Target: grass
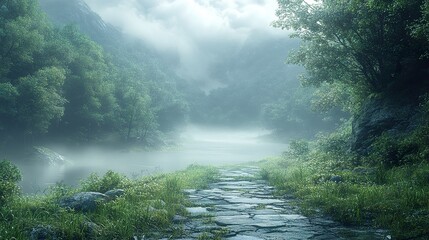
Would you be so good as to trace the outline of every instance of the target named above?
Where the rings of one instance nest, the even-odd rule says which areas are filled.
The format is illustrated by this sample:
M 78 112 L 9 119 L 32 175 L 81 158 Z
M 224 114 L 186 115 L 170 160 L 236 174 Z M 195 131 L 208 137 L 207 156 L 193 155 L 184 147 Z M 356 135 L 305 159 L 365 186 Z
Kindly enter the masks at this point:
M 51 226 L 59 239 L 132 239 L 135 235 L 139 240 L 142 236 L 156 238 L 161 236 L 168 237 L 179 236 L 182 232 L 181 227 L 172 224 L 173 217 L 177 214 L 186 215 L 185 207 L 187 200 L 182 190 L 186 188 L 203 188 L 216 179 L 218 173 L 216 168 L 196 166 L 191 166 L 186 170 L 170 174 L 165 174 L 131 180 L 119 174 L 110 171 L 103 176 L 91 175 L 88 179 L 84 180 L 79 188 L 69 188 L 63 185 L 58 185 L 52 188 L 48 194 L 41 196 L 25 196 L 17 194 L 7 199 L 0 209 L 0 239 L 28 239 L 32 229 L 38 226 Z M 58 203 L 61 198 L 82 191 L 95 191 L 104 192 L 114 188 L 121 188 L 125 190 L 125 194 L 115 200 L 99 205 L 94 212 L 83 213 L 61 208 Z
M 268 160 L 262 164 L 261 175 L 277 188 L 279 194 L 291 194 L 295 196 L 304 213 L 308 215 L 322 213 L 331 215 L 334 219 L 350 225 L 365 225 L 380 228 L 385 228 L 390 230 L 395 239 L 425 239 L 429 233 L 429 163 L 411 164 L 386 168 L 381 165 L 375 166 L 362 165 L 354 168 L 350 163 L 340 163 L 348 158 L 351 163 L 354 156 L 338 156 L 336 152 L 325 153 L 319 149 L 305 154 L 297 155 L 290 152 L 279 158 Z M 341 180 L 336 182 L 331 180 L 333 176 Z
M 395 239 L 428 239 L 429 233 L 429 123 L 429 102 L 427 102 L 424 119 L 415 130 L 399 135 L 390 135 L 386 133 L 376 138 L 372 144 L 368 155 L 359 155 L 350 151 L 350 140 L 352 136 L 352 125 L 350 121 L 331 134 L 318 136 L 314 142 L 295 141 L 290 144 L 289 150 L 280 157 L 268 160 L 262 163 L 261 177 L 269 180 L 278 190 L 279 194 L 295 195 L 305 214 L 317 214 L 322 213 L 330 215 L 335 219 L 349 225 L 365 225 L 389 230 Z

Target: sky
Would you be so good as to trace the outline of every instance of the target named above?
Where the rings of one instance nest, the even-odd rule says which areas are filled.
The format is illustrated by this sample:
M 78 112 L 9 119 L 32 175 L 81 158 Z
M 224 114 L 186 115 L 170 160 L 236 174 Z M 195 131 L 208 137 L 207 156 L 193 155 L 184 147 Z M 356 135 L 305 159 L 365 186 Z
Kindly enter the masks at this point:
M 277 0 L 139 0 L 84 0 L 87 4 L 107 22 L 113 25 L 126 34 L 141 40 L 148 46 L 163 54 L 174 56 L 177 60 L 176 72 L 184 78 L 199 81 L 210 82 L 210 69 L 224 58 L 238 50 L 243 43 L 257 39 L 282 38 L 288 35 L 285 31 L 271 27 L 270 24 L 276 19 L 275 12 L 277 5 Z M 211 80 L 216 83 L 216 78 Z

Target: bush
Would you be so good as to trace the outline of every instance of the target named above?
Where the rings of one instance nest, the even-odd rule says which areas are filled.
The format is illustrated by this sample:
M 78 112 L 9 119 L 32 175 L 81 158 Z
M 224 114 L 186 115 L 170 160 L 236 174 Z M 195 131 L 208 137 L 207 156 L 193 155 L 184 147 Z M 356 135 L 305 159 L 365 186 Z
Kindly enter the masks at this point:
M 304 140 L 294 140 L 289 144 L 289 148 L 287 152 L 289 154 L 296 157 L 306 155 L 310 152 L 310 149 L 309 142 Z
M 122 175 L 109 170 L 110 171 L 107 171 L 103 177 L 100 177 L 100 176 L 96 174 L 92 174 L 85 180 L 81 183 L 83 191 L 91 191 L 104 193 L 110 190 L 118 188 L 124 188 L 129 185 L 130 182 L 129 179 Z
M 17 195 L 19 192 L 19 187 L 17 186 L 17 182 L 18 182 L 22 179 L 21 174 L 18 168 L 10 162 L 5 160 L 4 160 L 0 162 L 0 203 L 3 204 L 12 197 Z

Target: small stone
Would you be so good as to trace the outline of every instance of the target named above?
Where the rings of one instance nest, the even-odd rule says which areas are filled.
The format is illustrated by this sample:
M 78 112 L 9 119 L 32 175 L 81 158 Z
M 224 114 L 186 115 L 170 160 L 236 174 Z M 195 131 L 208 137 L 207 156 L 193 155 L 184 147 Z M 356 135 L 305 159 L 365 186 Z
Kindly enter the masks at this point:
M 47 239 L 56 240 L 58 239 L 56 235 L 56 233 L 52 227 L 53 226 L 47 225 L 48 226 L 39 225 L 35 227 L 34 227 L 30 233 L 30 240 L 43 240 Z
M 96 236 L 100 231 L 100 226 L 92 222 L 88 221 L 87 221 L 83 223 L 83 228 L 85 232 L 85 235 L 89 238 Z
M 186 208 L 186 209 L 190 214 L 194 216 L 196 215 L 200 215 L 207 214 L 208 212 L 207 208 L 201 207 L 188 207 L 190 208 Z
M 187 218 L 180 215 L 175 215 L 172 220 L 172 222 L 177 224 L 178 223 L 182 223 L 187 221 L 188 220 Z
M 330 179 L 331 182 L 339 183 L 343 181 L 343 178 L 341 176 L 335 175 L 333 176 L 331 176 Z
M 182 191 L 184 192 L 184 193 L 189 195 L 194 194 L 198 191 L 194 189 L 186 189 Z

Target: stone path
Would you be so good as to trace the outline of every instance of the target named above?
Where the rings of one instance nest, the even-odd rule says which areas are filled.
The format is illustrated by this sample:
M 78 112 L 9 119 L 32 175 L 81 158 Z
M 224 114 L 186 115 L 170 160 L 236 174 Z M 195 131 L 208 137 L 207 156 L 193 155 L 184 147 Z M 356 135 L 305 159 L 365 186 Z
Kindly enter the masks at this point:
M 185 231 L 186 239 L 220 239 L 243 240 L 274 239 L 311 239 L 315 240 L 346 239 L 385 239 L 386 232 L 371 230 L 373 231 L 347 228 L 335 222 L 320 218 L 308 218 L 299 214 L 297 209 L 291 204 L 291 200 L 274 198 L 273 193 L 273 188 L 267 185 L 266 181 L 254 180 L 260 170 L 256 167 L 248 167 L 238 170 L 222 169 L 220 182 L 211 184 L 208 190 L 185 190 L 194 206 L 187 209 L 192 216 L 185 221 Z

